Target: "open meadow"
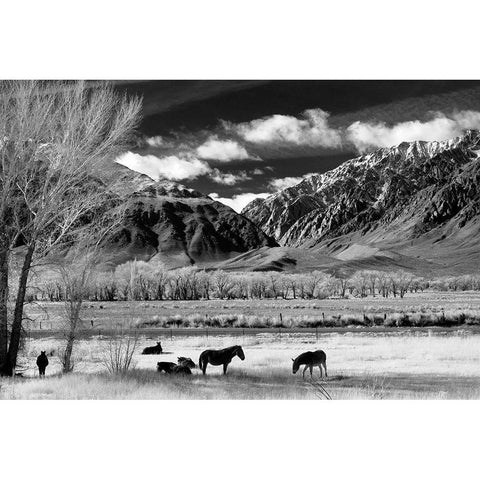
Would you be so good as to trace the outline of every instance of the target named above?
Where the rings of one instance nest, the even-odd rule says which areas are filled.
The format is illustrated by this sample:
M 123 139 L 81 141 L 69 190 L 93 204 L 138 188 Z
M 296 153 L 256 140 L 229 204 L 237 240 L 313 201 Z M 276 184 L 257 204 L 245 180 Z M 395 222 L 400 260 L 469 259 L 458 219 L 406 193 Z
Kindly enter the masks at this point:
M 322 385 L 333 399 L 423 399 L 480 398 L 480 334 L 470 329 L 421 331 L 399 328 L 395 332 L 342 332 L 320 333 L 318 340 L 315 333 L 268 332 L 252 334 L 176 335 L 164 337 L 156 335 L 142 335 L 138 337 L 138 346 L 133 361 L 133 369 L 123 375 L 112 375 L 107 372 L 104 362 L 109 340 L 108 336 L 93 336 L 79 341 L 75 357 L 75 373 L 60 376 L 61 366 L 54 353 L 61 346 L 61 339 L 55 336 L 43 336 L 29 339 L 25 346 L 25 378 L 1 379 L 0 398 L 5 399 L 308 399 L 324 398 Z M 176 361 L 177 356 L 189 356 L 198 364 L 198 355 L 207 348 L 220 348 L 241 343 L 246 357 L 244 361 L 234 358 L 225 377 L 220 368 L 209 365 L 205 376 L 196 368 L 191 376 L 171 376 L 156 372 L 156 362 L 161 361 Z M 320 380 L 318 368 L 314 370 L 314 383 L 310 381 L 308 371 L 304 381 L 300 371 L 293 376 L 291 359 L 304 351 L 320 348 L 327 352 L 328 379 Z M 52 353 L 46 379 L 37 378 L 35 358 L 42 349 Z M 161 338 L 164 351 L 163 355 L 141 355 L 142 349 Z
M 60 302 L 33 303 L 29 305 L 22 355 L 17 369 L 23 376 L 0 380 L 0 399 L 324 399 L 329 396 L 334 399 L 480 399 L 480 296 L 475 292 L 429 292 L 398 299 L 380 297 L 315 300 L 278 300 L 142 301 L 86 302 L 83 307 L 73 355 L 74 371 L 63 376 L 60 354 L 65 344 L 63 325 L 65 303 Z M 155 370 L 158 361 L 176 362 L 179 356 L 191 357 L 197 365 L 200 353 L 207 349 L 220 349 L 233 345 L 242 345 L 246 359 L 234 358 L 225 377 L 221 367 L 209 365 L 205 377 L 197 367 L 191 376 L 166 375 Z M 312 383 L 308 373 L 302 378 L 302 367 L 296 375 L 292 374 L 292 359 L 305 351 L 323 349 L 327 355 L 328 379 L 320 379 L 317 366 Z M 114 338 L 130 339 L 136 345 L 129 371 L 122 374 L 108 373 L 107 358 Z M 45 351 L 50 361 L 45 379 L 39 378 L 35 361 L 40 351 Z M 162 342 L 162 355 L 141 355 L 142 349 Z M 437 326 L 441 318 L 452 320 L 444 326 Z

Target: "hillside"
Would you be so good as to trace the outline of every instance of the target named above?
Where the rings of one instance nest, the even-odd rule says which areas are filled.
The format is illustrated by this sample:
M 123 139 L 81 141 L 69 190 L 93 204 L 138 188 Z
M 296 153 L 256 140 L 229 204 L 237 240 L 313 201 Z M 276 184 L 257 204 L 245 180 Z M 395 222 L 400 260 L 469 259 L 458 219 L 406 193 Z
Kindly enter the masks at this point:
M 243 252 L 266 246 L 277 246 L 276 242 L 265 234 L 253 223 L 224 204 L 220 203 L 201 193 L 177 183 L 168 181 L 155 181 L 143 175 L 137 174 L 119 165 L 116 170 L 129 190 L 125 217 L 120 233 L 108 247 L 111 261 L 118 264 L 135 258 L 141 260 L 159 260 L 172 267 L 224 260 Z

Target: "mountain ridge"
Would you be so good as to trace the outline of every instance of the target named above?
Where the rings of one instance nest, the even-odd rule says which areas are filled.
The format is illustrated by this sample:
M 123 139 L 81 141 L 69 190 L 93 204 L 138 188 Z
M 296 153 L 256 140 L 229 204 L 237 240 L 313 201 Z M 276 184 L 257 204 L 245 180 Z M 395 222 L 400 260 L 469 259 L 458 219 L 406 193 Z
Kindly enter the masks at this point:
M 282 246 L 298 248 L 316 248 L 328 255 L 337 255 L 354 243 L 388 249 L 406 248 L 407 244 L 429 244 L 441 255 L 441 247 L 450 237 L 452 249 L 456 243 L 472 246 L 480 239 L 479 219 L 480 215 L 480 160 L 480 131 L 468 130 L 462 136 L 441 142 L 405 142 L 390 148 L 382 148 L 347 161 L 335 169 L 323 174 L 313 174 L 292 187 L 287 188 L 265 199 L 258 199 L 245 207 L 241 212 L 260 226 L 266 234 L 275 238 Z
M 124 219 L 119 232 L 109 244 L 110 262 L 117 264 L 134 259 L 149 261 L 158 260 L 173 268 L 187 265 L 224 260 L 234 255 L 265 246 L 269 247 L 277 245 L 275 241 L 262 232 L 253 222 L 227 206 L 202 193 L 176 182 L 164 180 L 154 180 L 147 176 L 134 172 L 116 163 L 114 169 L 128 189 Z

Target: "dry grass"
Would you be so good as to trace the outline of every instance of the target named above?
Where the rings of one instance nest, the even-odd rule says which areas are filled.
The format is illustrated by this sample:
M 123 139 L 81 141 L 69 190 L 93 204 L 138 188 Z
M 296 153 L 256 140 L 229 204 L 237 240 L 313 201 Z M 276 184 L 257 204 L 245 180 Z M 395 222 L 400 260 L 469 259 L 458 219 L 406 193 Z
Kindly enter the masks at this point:
M 480 324 L 480 292 L 427 292 L 426 293 L 410 294 L 404 298 L 385 298 L 380 297 L 314 300 L 212 300 L 208 301 L 92 302 L 85 303 L 82 313 L 85 331 L 101 333 L 108 329 L 115 329 L 133 323 L 139 327 L 196 328 L 216 327 L 263 328 L 267 327 L 278 328 L 369 326 L 378 325 L 390 327 L 413 326 L 452 326 Z M 28 331 L 55 331 L 62 326 L 63 303 L 42 302 L 27 306 L 27 314 L 32 320 L 25 324 Z
M 333 399 L 434 398 L 480 398 L 480 336 L 463 330 L 425 333 L 413 333 L 400 330 L 390 334 L 355 333 L 351 332 L 322 334 L 317 342 L 314 334 L 300 333 L 261 333 L 256 335 L 183 336 L 175 336 L 162 342 L 166 354 L 159 356 L 135 355 L 136 369 L 124 375 L 108 375 L 102 364 L 102 355 L 109 339 L 101 337 L 82 340 L 79 344 L 78 356 L 83 360 L 77 364 L 78 370 L 73 375 L 59 376 L 60 368 L 53 356 L 45 380 L 35 377 L 34 360 L 38 351 L 58 348 L 60 340 L 53 337 L 28 341 L 25 374 L 33 378 L 1 380 L 0 398 L 18 398 L 173 399 L 318 399 L 318 388 L 301 378 L 300 371 L 295 377 L 291 372 L 291 358 L 304 351 L 321 348 L 327 351 L 329 378 L 324 384 Z M 190 356 L 197 363 L 199 353 L 207 348 L 219 348 L 235 344 L 243 344 L 247 360 L 234 359 L 225 378 L 221 373 L 221 367 L 209 366 L 205 377 L 196 369 L 191 377 L 171 377 L 155 372 L 156 361 L 175 361 L 178 355 Z M 139 338 L 138 352 L 157 339 L 143 336 Z

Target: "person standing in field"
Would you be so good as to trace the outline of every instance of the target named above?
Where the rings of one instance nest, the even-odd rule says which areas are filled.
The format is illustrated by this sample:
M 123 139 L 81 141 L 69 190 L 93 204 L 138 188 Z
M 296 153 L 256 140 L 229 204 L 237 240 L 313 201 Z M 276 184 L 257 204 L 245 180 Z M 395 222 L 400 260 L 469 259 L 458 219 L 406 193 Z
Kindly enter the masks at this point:
M 45 376 L 45 372 L 47 365 L 48 367 L 49 362 L 45 351 L 42 351 L 40 355 L 37 358 L 36 363 L 38 367 L 39 371 L 39 376 Z

